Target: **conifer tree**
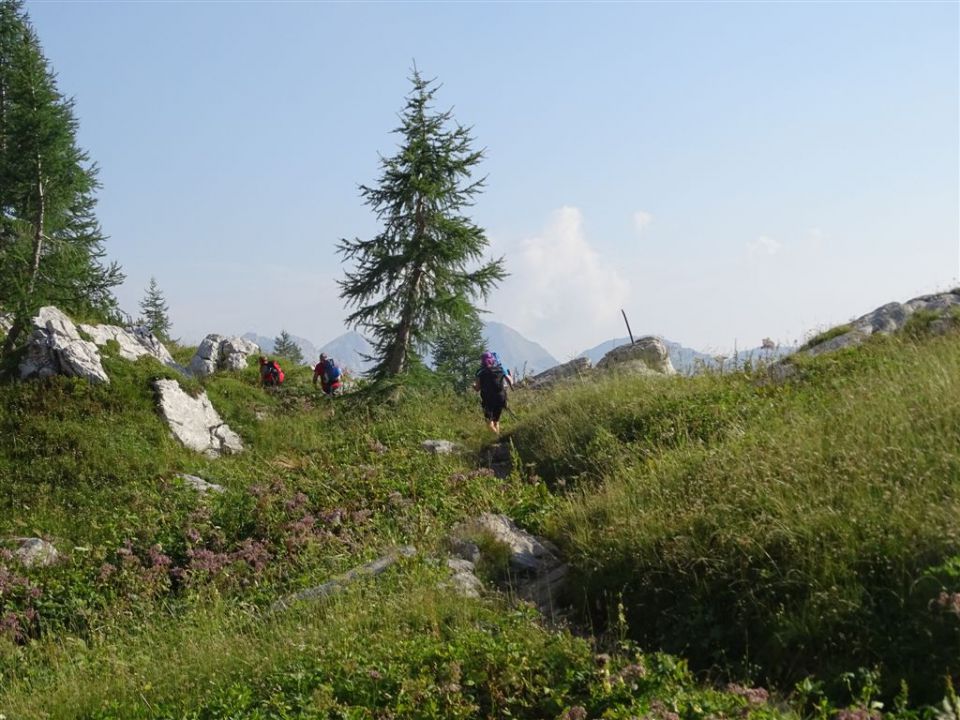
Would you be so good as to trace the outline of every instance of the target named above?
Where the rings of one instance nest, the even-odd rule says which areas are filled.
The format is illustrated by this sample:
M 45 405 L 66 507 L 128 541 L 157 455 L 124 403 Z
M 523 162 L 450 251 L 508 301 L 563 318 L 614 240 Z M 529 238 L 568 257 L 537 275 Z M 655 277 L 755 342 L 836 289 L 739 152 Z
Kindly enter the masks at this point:
M 140 301 L 141 315 L 139 323 L 147 328 L 162 341 L 168 341 L 171 324 L 168 313 L 169 308 L 155 278 L 151 276 L 144 298 Z
M 274 340 L 274 354 L 287 359 L 296 364 L 302 364 L 304 360 L 302 350 L 286 330 L 281 330 L 280 335 Z
M 381 159 L 381 173 L 377 187 L 360 186 L 361 195 L 383 224 L 383 230 L 371 239 L 340 240 L 338 251 L 355 266 L 339 284 L 348 308 L 355 308 L 346 320 L 349 325 L 367 330 L 374 346 L 370 358 L 376 362 L 368 373 L 374 380 L 399 376 L 418 364 L 420 352 L 433 342 L 437 331 L 477 313 L 474 301 L 487 295 L 505 275 L 502 258 L 470 268 L 481 259 L 487 243 L 484 231 L 463 214 L 483 187 L 484 180 L 471 177 L 484 152 L 473 149 L 469 129 L 452 122 L 452 112 L 433 111 L 434 81 L 424 80 L 415 67 L 411 79 L 412 87 L 396 133 L 402 138 L 396 155 Z
M 433 358 L 436 372 L 450 382 L 456 392 L 465 392 L 472 386 L 479 363 L 479 358 L 484 349 L 486 341 L 482 333 L 482 324 L 477 314 L 472 314 L 457 322 L 450 324 L 439 332 L 433 345 Z
M 71 100 L 62 97 L 20 0 L 0 0 L 0 268 L 0 304 L 16 317 L 3 351 L 12 350 L 30 316 L 43 304 L 56 304 L 68 313 L 105 314 L 117 309 L 111 289 L 124 280 L 117 264 L 104 265 L 103 234 L 94 214 L 97 169 L 76 143 L 77 124 Z

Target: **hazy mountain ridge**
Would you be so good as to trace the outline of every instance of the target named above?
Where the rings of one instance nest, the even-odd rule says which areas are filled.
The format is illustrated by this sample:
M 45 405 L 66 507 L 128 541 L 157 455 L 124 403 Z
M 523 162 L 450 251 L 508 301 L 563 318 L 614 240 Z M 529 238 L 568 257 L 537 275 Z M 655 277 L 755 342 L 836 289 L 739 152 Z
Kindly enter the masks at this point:
M 303 355 L 305 364 L 311 365 L 315 362 L 319 352 L 313 343 L 309 340 L 300 336 L 290 334 L 290 338 L 299 346 Z M 251 331 L 244 334 L 242 337 L 257 343 L 264 354 L 270 354 L 274 352 L 275 346 L 275 338 L 257 334 L 256 332 Z
M 541 345 L 528 339 L 512 328 L 500 322 L 490 321 L 484 323 L 483 333 L 486 340 L 487 348 L 497 353 L 504 366 L 515 370 L 521 375 L 529 375 L 546 370 L 559 364 L 558 360 Z
M 505 366 L 529 374 L 542 371 L 559 364 L 558 360 L 541 345 L 528 339 L 514 329 L 500 322 L 491 321 L 483 324 L 483 333 L 487 348 L 496 352 Z M 321 352 L 333 357 L 342 367 L 356 373 L 363 373 L 373 364 L 363 358 L 372 352 L 372 347 L 365 337 L 359 333 L 351 330 L 338 336 L 318 348 L 310 340 L 294 335 L 290 335 L 300 347 L 308 364 L 312 364 Z M 266 354 L 274 351 L 274 339 L 251 331 L 242 336 L 258 343 Z M 431 364 L 430 355 L 424 358 L 427 364 Z
M 679 374 L 690 374 L 704 367 L 711 368 L 720 366 L 717 358 L 721 357 L 684 346 L 680 343 L 664 338 L 672 364 Z M 737 351 L 736 357 L 724 355 L 724 367 L 742 366 L 746 362 L 767 362 L 776 360 L 792 353 L 796 348 L 789 346 L 767 348 L 757 347 Z M 580 353 L 577 357 L 587 357 L 594 365 L 610 350 L 630 342 L 628 336 L 605 341 Z

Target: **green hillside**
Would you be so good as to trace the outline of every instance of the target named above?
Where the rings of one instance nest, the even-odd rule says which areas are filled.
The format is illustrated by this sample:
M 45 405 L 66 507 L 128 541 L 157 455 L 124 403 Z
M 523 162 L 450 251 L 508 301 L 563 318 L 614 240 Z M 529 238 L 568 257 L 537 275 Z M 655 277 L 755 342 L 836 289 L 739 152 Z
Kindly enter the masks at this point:
M 180 384 L 194 393 L 202 388 L 247 448 L 239 454 L 212 460 L 179 446 L 158 414 L 151 379 L 176 375 L 150 358 L 131 363 L 105 353 L 110 386 L 63 378 L 0 384 L 0 538 L 43 537 L 56 545 L 62 559 L 50 567 L 22 568 L 6 545 L 0 559 L 0 718 L 455 718 L 701 718 L 827 715 L 844 706 L 868 715 L 874 702 L 900 717 L 928 716 L 960 671 L 960 507 L 960 336 L 929 337 L 919 331 L 797 363 L 794 378 L 776 385 L 762 372 L 688 378 L 623 378 L 514 394 L 515 417 L 504 421 L 514 445 L 514 473 L 500 480 L 481 465 L 488 437 L 475 401 L 428 387 L 410 388 L 388 402 L 375 396 L 320 397 L 311 387 L 309 369 L 294 370 L 278 392 L 258 387 L 255 368 Z M 445 565 L 450 527 L 483 511 L 500 512 L 558 544 L 573 569 L 568 608 L 551 620 L 511 595 L 495 547 L 484 547 L 479 570 L 489 590 L 479 599 L 459 597 L 449 586 Z M 416 555 L 331 597 L 278 610 L 276 600 L 329 579 L 402 545 L 414 545 Z M 448 456 L 426 453 L 419 444 L 430 437 L 456 441 L 465 449 Z M 185 485 L 177 473 L 195 474 L 226 489 L 203 496 Z

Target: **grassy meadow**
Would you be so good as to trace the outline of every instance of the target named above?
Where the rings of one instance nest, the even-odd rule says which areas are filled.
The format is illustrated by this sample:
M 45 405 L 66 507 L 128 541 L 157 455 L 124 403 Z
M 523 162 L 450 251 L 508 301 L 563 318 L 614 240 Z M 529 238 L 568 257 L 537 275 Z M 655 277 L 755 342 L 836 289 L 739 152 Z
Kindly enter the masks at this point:
M 178 445 L 159 416 L 150 380 L 175 375 L 149 358 L 132 364 L 106 352 L 109 387 L 64 378 L 0 385 L 0 538 L 39 536 L 53 541 L 63 558 L 52 567 L 24 569 L 0 548 L 0 718 L 616 718 L 831 717 L 865 720 L 882 712 L 904 718 L 958 717 L 949 700 L 960 662 L 960 335 L 929 336 L 918 328 L 819 358 L 797 358 L 791 379 L 773 384 L 763 369 L 681 378 L 610 377 L 543 391 L 517 390 L 504 427 L 514 447 L 515 472 L 499 480 L 480 462 L 490 438 L 475 401 L 424 382 L 386 399 L 364 393 L 330 400 L 311 387 L 309 368 L 294 369 L 279 391 L 259 388 L 255 368 L 180 383 L 193 392 L 202 389 L 247 447 L 242 454 L 211 460 Z M 482 511 L 502 512 L 560 546 L 572 568 L 564 620 L 546 619 L 503 589 L 469 600 L 453 593 L 443 564 L 450 527 Z M 382 575 L 329 598 L 274 611 L 275 601 L 408 543 L 419 551 Z M 429 438 L 454 440 L 464 448 L 458 455 L 430 455 L 419 444 Z M 225 487 L 224 493 L 201 495 L 177 478 L 190 473 Z

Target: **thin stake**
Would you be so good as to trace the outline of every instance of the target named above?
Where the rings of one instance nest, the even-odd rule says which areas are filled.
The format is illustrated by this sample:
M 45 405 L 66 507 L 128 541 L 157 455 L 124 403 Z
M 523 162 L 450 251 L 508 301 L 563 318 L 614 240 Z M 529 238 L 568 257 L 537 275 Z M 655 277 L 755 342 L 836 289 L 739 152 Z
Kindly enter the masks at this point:
M 625 311 L 622 308 L 621 311 L 627 328 L 631 343 L 631 345 L 635 343 Z

